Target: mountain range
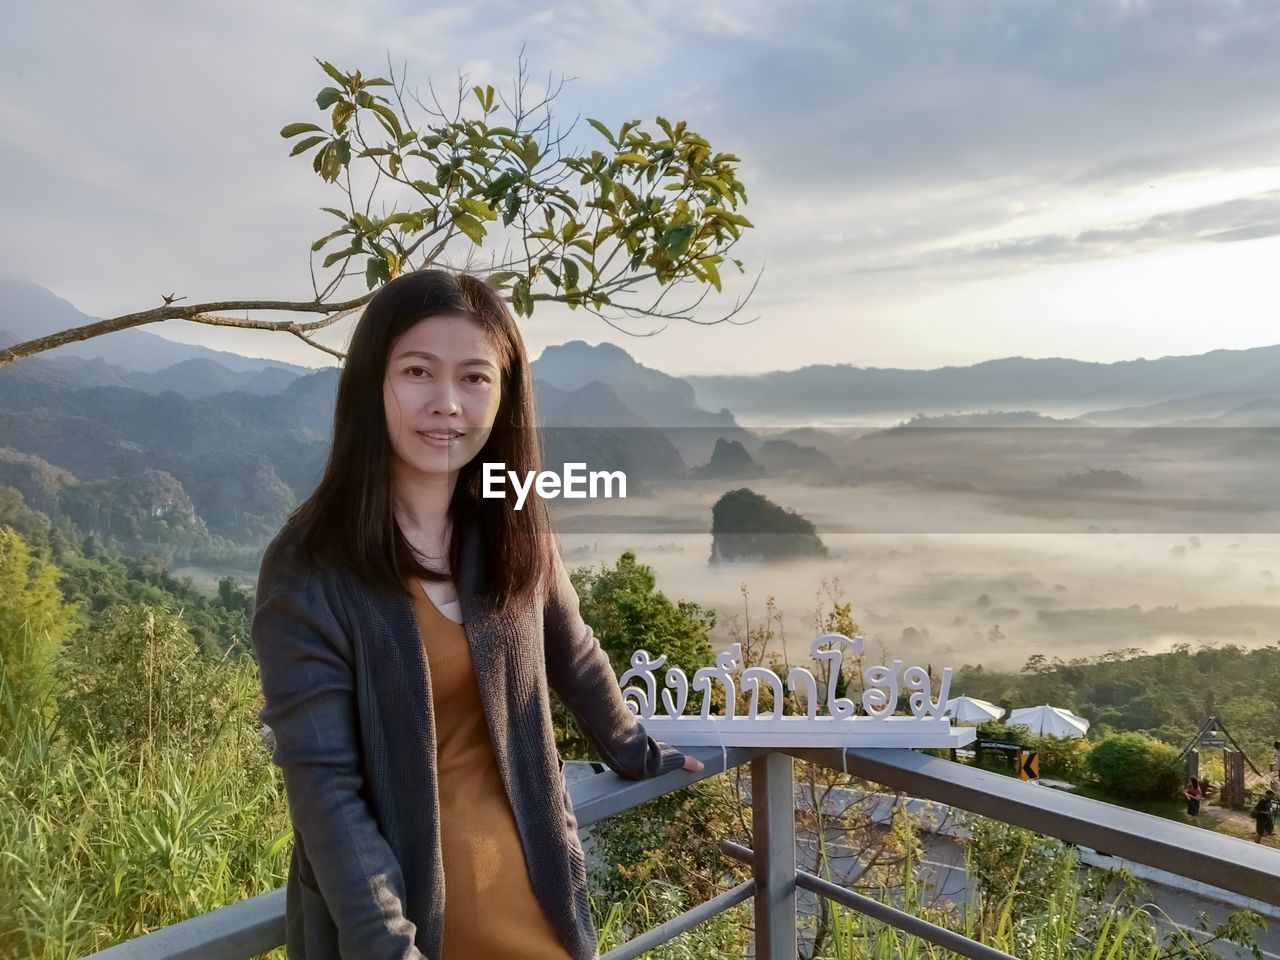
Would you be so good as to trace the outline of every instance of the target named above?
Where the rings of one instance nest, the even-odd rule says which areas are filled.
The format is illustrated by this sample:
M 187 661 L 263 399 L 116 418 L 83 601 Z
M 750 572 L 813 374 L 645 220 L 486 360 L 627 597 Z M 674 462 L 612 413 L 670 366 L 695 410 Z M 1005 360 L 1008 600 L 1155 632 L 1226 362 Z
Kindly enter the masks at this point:
M 1201 355 L 1102 363 L 1063 359 L 1002 358 L 966 366 L 921 370 L 858 367 L 846 364 L 811 365 L 797 370 L 750 375 L 686 376 L 702 405 L 732 409 L 738 417 L 760 421 L 773 416 L 819 420 L 918 412 L 931 415 L 990 410 L 1037 410 L 1074 415 L 1093 422 L 1111 408 L 1135 408 L 1177 400 L 1183 405 L 1165 412 L 1127 409 L 1105 416 L 1112 423 L 1218 416 L 1253 400 L 1280 396 L 1280 345 L 1241 350 L 1217 350 Z
M 863 416 L 886 424 L 907 415 L 1039 410 L 1099 425 L 1150 425 L 1226 418 L 1228 422 L 1264 426 L 1276 420 L 1274 405 L 1280 398 L 1280 345 L 1110 363 L 1013 357 L 927 370 L 862 367 L 846 364 L 824 364 L 751 375 L 673 376 L 638 363 L 621 347 L 577 340 L 547 348 L 533 363 L 534 377 L 541 382 L 540 400 L 558 422 L 571 417 L 601 427 L 635 427 L 634 416 L 653 428 L 702 428 L 748 444 L 752 439 L 735 418 L 766 422 L 772 416 L 823 422 Z M 136 328 L 57 348 L 24 363 L 38 364 L 39 379 L 69 387 L 120 386 L 158 395 L 171 390 L 191 399 L 236 392 L 260 396 L 280 393 L 300 377 L 336 372 L 334 367 L 310 368 L 179 343 Z M 94 320 L 44 288 L 28 282 L 0 279 L 0 345 L 90 323 Z M 580 396 L 581 407 L 563 399 L 594 382 L 606 387 L 616 402 L 602 402 L 599 393 Z
M 547 348 L 532 364 L 548 463 L 571 459 L 634 472 L 639 482 L 675 478 L 732 480 L 791 471 L 830 472 L 840 444 L 823 430 L 801 428 L 771 434 L 741 426 L 738 416 L 779 412 L 822 420 L 903 409 L 922 412 L 908 426 L 1269 426 L 1280 425 L 1280 346 L 1108 364 L 1014 358 L 936 370 L 877 370 L 835 364 L 753 376 L 677 377 L 639 363 L 619 346 L 577 340 Z M 176 343 L 145 331 L 117 332 L 0 367 L 0 486 L 16 486 L 31 504 L 57 504 L 61 492 L 79 485 L 80 516 L 98 517 L 99 509 L 84 498 L 141 496 L 146 489 L 199 515 L 213 532 L 236 540 L 274 529 L 293 504 L 312 490 L 326 459 L 339 371 L 333 366 L 312 369 Z M 66 302 L 32 284 L 0 281 L 0 342 L 20 340 L 93 321 Z M 1066 405 L 1079 409 L 1067 419 L 1049 419 L 1035 410 Z M 166 505 L 139 502 L 138 516 L 158 516 Z M 147 474 L 146 484 L 120 483 Z

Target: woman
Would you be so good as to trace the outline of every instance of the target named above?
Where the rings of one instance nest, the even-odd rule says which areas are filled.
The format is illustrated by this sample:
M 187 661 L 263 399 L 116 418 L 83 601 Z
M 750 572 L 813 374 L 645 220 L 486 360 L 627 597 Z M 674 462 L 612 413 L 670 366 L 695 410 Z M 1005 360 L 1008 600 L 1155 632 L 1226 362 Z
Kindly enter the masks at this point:
M 1198 817 L 1200 811 L 1201 801 L 1204 795 L 1197 777 L 1191 777 L 1185 789 L 1184 793 L 1186 801 L 1186 811 L 1188 816 L 1193 818 Z
M 321 481 L 267 548 L 260 574 L 252 636 L 266 701 L 260 717 L 274 732 L 274 760 L 282 769 L 296 839 L 286 889 L 286 949 L 292 959 L 509 957 L 585 960 L 597 954 L 581 848 L 551 724 L 548 688 L 556 690 L 604 761 L 624 778 L 639 779 L 702 764 L 650 739 L 624 703 L 607 657 L 579 614 L 578 600 L 554 546 L 544 503 L 534 496 L 517 512 L 512 501 L 480 497 L 483 463 L 496 461 L 521 474 L 540 468 L 528 358 L 511 313 L 496 292 L 475 277 L 423 270 L 391 281 L 371 299 L 353 334 L 338 385 L 331 454 Z
M 1275 794 L 1273 790 L 1267 789 L 1255 805 L 1252 812 L 1255 819 L 1255 842 L 1261 844 L 1264 836 L 1274 836 L 1276 805 Z

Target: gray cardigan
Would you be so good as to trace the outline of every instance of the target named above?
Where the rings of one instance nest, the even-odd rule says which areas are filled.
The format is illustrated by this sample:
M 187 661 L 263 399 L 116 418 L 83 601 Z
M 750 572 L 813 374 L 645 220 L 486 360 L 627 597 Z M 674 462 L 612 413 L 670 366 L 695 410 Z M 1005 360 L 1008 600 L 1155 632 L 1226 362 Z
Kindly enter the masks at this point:
M 270 544 L 262 561 L 252 633 L 266 703 L 259 717 L 274 733 L 273 761 L 282 768 L 295 840 L 288 876 L 286 903 L 286 951 L 291 960 L 439 960 L 447 898 L 439 843 L 435 732 L 428 666 L 410 598 L 371 590 L 342 569 L 308 569 L 296 557 L 296 534 L 288 524 Z M 535 894 L 571 957 L 584 960 L 597 956 L 582 849 L 553 734 L 547 684 L 556 690 L 599 755 L 618 774 L 631 780 L 652 777 L 683 766 L 683 754 L 656 744 L 626 707 L 607 656 L 579 613 L 578 598 L 558 557 L 555 581 L 542 590 L 536 603 L 500 616 L 483 603 L 478 537 L 464 533 L 463 560 L 456 577 L 461 610 L 498 768 L 510 800 Z

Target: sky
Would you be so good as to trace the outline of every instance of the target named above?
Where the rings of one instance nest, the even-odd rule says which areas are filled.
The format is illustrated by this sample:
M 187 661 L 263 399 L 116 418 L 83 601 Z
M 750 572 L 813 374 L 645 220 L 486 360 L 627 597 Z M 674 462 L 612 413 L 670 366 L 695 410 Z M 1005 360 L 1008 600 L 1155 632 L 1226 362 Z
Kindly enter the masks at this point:
M 158 306 L 161 293 L 216 299 L 306 299 L 311 289 L 308 245 L 331 227 L 319 208 L 339 199 L 302 158 L 290 158 L 279 127 L 296 120 L 319 121 L 318 89 L 328 84 L 312 57 L 381 76 L 405 66 L 411 86 L 450 91 L 464 72 L 470 82 L 510 88 L 522 49 L 536 88 L 547 76 L 568 81 L 553 102 L 566 128 L 576 118 L 685 120 L 719 149 L 740 156 L 753 229 L 736 249 L 748 269 L 697 315 L 705 321 L 724 315 L 759 274 L 741 324 L 673 322 L 654 336 L 628 336 L 583 312 L 541 305 L 523 329 L 532 356 L 548 345 L 580 338 L 625 347 L 638 361 L 676 374 L 752 372 L 829 363 L 931 368 L 999 357 L 1065 356 L 1098 362 L 1280 343 L 1280 5 L 1249 0 L 904 0 L 867 2 L 21 4 L 7 10 L 0 40 L 0 272 L 42 284 L 92 317 Z M 329 357 L 287 336 L 170 323 L 146 328 L 175 339 L 320 367 Z M 593 148 L 595 133 L 580 119 L 569 144 Z

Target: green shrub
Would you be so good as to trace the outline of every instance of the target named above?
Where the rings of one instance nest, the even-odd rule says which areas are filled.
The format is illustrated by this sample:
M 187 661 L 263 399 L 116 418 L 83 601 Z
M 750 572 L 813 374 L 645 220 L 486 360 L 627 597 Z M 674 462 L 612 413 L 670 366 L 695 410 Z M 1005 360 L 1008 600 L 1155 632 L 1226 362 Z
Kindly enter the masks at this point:
M 43 730 L 53 713 L 51 667 L 59 651 L 75 627 L 75 609 L 64 602 L 56 584 L 62 571 L 33 552 L 21 535 L 7 527 L 0 527 L 0 679 L 5 693 L 0 699 L 0 746 L 6 753 L 14 750 L 27 736 Z
M 144 747 L 165 749 L 181 743 L 193 751 L 204 746 L 227 719 L 227 694 L 223 688 L 236 675 L 221 663 L 203 655 L 192 638 L 181 615 L 154 606 L 118 604 L 104 612 L 101 629 L 94 632 L 90 640 L 66 649 L 58 665 L 59 686 L 58 711 L 62 734 L 71 742 L 84 743 L 92 736 L 136 754 Z
M 1138 798 L 1150 798 L 1175 795 L 1180 785 L 1181 775 L 1178 766 L 1178 751 L 1169 745 L 1139 733 L 1127 732 L 1112 735 L 1094 745 L 1087 758 L 1087 768 L 1105 791 L 1116 796 Z
M 1088 759 L 1091 749 L 1091 743 L 1083 738 L 1046 736 L 1033 739 L 1029 748 L 1039 754 L 1039 768 L 1042 775 L 1056 777 L 1072 782 L 1079 782 L 1086 777 L 1088 770 Z

